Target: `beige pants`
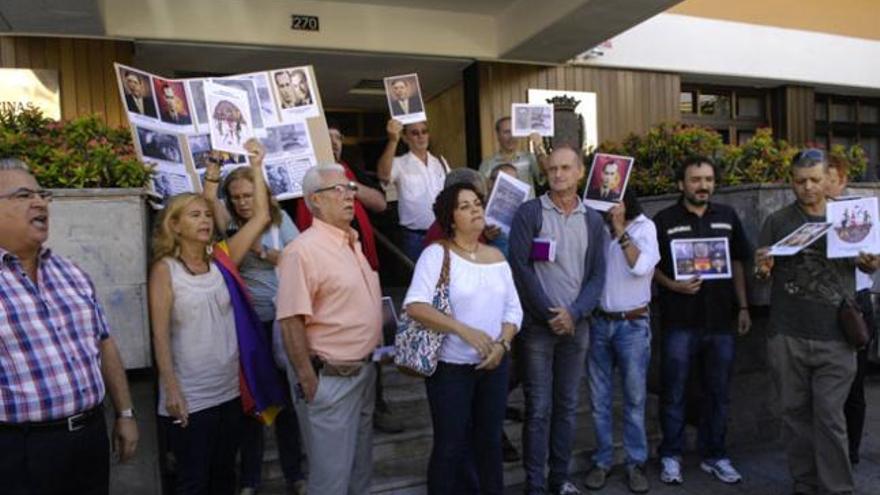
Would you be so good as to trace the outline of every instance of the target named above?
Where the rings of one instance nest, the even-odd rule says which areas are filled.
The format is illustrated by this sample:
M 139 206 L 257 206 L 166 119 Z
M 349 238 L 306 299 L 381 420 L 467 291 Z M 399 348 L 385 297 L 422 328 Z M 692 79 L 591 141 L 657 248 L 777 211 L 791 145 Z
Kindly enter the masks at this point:
M 854 490 L 853 476 L 848 456 L 848 444 L 843 407 L 856 371 L 856 354 L 854 349 L 845 341 L 821 341 L 775 334 L 769 341 L 769 358 L 774 364 L 782 402 L 785 439 L 790 472 L 794 482 L 794 491 L 809 494 L 851 494 Z
M 292 367 L 288 363 L 287 371 L 304 446 L 308 459 L 308 493 L 318 495 L 361 495 L 370 493 L 372 468 L 372 422 L 375 400 L 376 367 L 369 363 L 362 367 L 359 375 L 347 377 L 320 375 L 317 392 L 311 404 L 298 398 L 294 387 L 298 381 Z

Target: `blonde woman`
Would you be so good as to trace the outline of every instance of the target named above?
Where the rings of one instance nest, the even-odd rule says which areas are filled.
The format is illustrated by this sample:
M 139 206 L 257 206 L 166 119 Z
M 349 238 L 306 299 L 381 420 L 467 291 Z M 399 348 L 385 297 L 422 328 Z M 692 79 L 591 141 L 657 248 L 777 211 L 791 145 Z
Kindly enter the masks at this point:
M 258 412 L 269 410 L 268 403 L 281 403 L 282 386 L 252 369 L 251 356 L 264 354 L 271 363 L 271 348 L 253 340 L 260 324 L 235 269 L 269 223 L 268 198 L 264 181 L 255 181 L 254 199 L 255 211 L 250 220 L 222 245 L 214 245 L 214 228 L 211 208 L 202 196 L 188 193 L 171 197 L 159 218 L 153 239 L 153 262 L 149 284 L 153 342 L 160 382 L 158 412 L 168 429 L 169 447 L 177 461 L 175 493 L 233 493 L 235 489 L 234 465 L 242 419 L 241 388 L 246 391 L 246 400 L 255 399 Z M 246 143 L 256 175 L 260 177 L 264 151 L 256 140 Z
M 269 199 L 267 205 L 271 220 L 268 226 L 249 248 L 239 266 L 239 271 L 249 291 L 266 339 L 271 341 L 272 330 L 276 310 L 274 301 L 278 287 L 276 268 L 282 251 L 299 233 L 293 222 L 274 200 Z M 205 174 L 204 196 L 213 210 L 215 228 L 231 237 L 247 224 L 257 211 L 255 171 L 252 167 L 240 167 L 228 174 L 222 184 L 224 201 L 217 200 L 220 181 L 220 166 L 217 160 L 210 161 Z M 304 475 L 301 468 L 302 456 L 297 419 L 293 407 L 286 407 L 278 414 L 275 433 L 282 470 L 291 493 L 303 493 L 305 488 Z M 241 463 L 240 484 L 242 488 L 240 495 L 247 495 L 256 491 L 261 483 L 261 476 L 263 453 L 263 425 L 255 418 L 250 417 L 245 420 L 241 440 Z

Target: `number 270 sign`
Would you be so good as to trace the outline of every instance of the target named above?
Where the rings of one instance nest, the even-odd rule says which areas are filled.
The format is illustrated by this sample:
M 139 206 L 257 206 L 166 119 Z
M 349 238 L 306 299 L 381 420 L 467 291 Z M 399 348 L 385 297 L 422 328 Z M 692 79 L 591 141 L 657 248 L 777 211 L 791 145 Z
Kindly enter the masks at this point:
M 317 16 L 299 15 L 295 14 L 291 16 L 291 30 L 314 31 L 319 31 L 319 19 Z

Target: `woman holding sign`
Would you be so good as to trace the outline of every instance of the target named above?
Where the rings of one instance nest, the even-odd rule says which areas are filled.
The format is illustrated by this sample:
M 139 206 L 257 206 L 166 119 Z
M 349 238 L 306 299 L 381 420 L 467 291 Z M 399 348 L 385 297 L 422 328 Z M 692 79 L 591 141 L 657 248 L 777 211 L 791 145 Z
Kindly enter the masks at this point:
M 432 208 L 447 238 L 426 248 L 418 260 L 404 304 L 410 317 L 429 328 L 447 334 L 440 350 L 437 370 L 425 381 L 432 417 L 434 440 L 428 471 L 428 491 L 433 494 L 449 494 L 468 493 L 503 494 L 503 479 L 501 439 L 506 403 L 509 362 L 507 356 L 523 315 L 510 268 L 501 252 L 480 242 L 485 223 L 482 198 L 472 184 L 456 184 L 442 190 Z M 436 285 L 444 265 L 448 266 L 449 303 L 453 317 L 440 312 L 432 305 Z

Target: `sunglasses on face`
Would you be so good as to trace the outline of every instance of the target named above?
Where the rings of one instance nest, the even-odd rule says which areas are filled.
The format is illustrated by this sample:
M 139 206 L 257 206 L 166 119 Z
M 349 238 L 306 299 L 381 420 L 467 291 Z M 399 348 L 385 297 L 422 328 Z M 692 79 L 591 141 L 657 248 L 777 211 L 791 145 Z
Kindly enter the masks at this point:
M 327 191 L 334 191 L 340 194 L 343 194 L 347 192 L 356 193 L 358 189 L 358 185 L 354 182 L 351 181 L 346 183 L 340 183 L 329 186 L 322 188 L 318 189 L 313 193 L 319 193 Z
M 0 195 L 0 199 L 9 199 L 17 201 L 27 201 L 32 200 L 38 197 L 47 202 L 52 200 L 53 196 L 53 192 L 44 189 L 34 190 L 26 188 L 20 188 L 6 194 Z

